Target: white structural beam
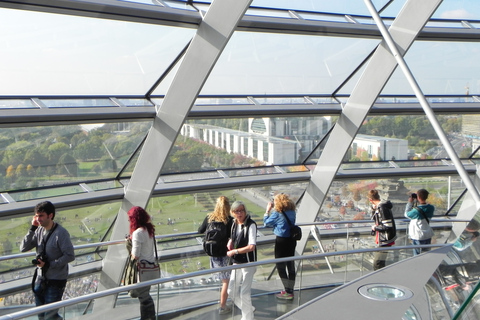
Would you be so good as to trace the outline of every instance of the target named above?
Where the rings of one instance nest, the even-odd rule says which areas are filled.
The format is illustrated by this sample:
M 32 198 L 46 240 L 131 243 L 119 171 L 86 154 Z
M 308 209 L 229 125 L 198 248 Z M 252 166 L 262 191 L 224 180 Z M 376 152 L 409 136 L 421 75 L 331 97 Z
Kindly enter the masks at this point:
M 191 43 L 166 95 L 163 104 L 157 113 L 141 152 L 130 181 L 125 192 L 125 196 L 112 233 L 112 240 L 122 239 L 128 231 L 128 225 L 126 213 L 132 206 L 139 206 L 146 207 L 160 174 L 161 170 L 187 116 L 208 76 L 250 4 L 252 0 L 215 0 L 211 4 L 207 13 Z M 108 249 L 105 259 L 98 290 L 110 288 L 119 285 L 125 262 L 126 254 L 125 246 L 112 246 Z M 108 297 L 102 302 L 96 301 L 96 305 L 101 304 L 100 309 L 111 308 L 115 303 L 115 297 Z

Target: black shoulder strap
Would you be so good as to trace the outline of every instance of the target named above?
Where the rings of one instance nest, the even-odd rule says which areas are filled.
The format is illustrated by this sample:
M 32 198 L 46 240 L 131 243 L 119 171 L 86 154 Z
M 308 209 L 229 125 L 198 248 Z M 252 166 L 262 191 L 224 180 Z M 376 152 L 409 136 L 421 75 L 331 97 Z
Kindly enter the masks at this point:
M 281 212 L 285 217 L 290 227 L 292 227 L 292 223 L 288 217 L 283 210 Z
M 58 223 L 54 223 L 54 224 L 53 228 L 49 231 L 46 237 L 46 238 L 41 239 L 43 240 L 42 242 L 43 246 L 43 250 L 45 250 L 46 246 L 46 244 L 47 244 L 50 237 L 51 236 L 58 225 Z
M 415 206 L 415 210 L 416 209 L 421 213 L 423 217 L 427 222 L 428 224 L 429 222 L 429 220 L 426 215 L 423 209 L 417 206 Z
M 157 245 L 155 236 L 154 234 L 153 239 L 155 252 L 156 262 L 159 263 L 158 255 L 157 250 Z

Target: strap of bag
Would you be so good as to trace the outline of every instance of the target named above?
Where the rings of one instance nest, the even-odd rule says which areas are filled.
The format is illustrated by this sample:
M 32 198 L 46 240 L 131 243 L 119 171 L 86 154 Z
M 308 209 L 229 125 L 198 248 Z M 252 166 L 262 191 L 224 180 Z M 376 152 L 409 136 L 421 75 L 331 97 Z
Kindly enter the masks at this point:
M 427 222 L 428 224 L 429 222 L 429 220 L 426 215 L 423 209 L 417 206 L 415 207 L 423 216 L 423 217 Z
M 155 251 L 156 263 L 159 263 L 158 255 L 157 250 L 157 248 L 155 236 L 153 236 L 153 239 Z
M 293 225 L 289 218 L 288 217 L 283 210 L 281 212 L 285 217 L 290 227 L 290 229 Z

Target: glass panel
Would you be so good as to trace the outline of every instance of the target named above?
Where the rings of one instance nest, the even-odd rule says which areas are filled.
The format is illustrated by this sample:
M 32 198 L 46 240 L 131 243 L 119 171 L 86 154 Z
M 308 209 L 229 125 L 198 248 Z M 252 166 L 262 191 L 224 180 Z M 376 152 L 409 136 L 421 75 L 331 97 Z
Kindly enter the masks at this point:
M 221 119 L 203 120 L 189 120 L 185 123 L 163 169 L 162 174 L 178 172 L 262 166 L 302 163 L 304 156 L 309 155 L 331 126 L 331 117 L 284 117 L 280 118 Z
M 376 46 L 379 41 L 367 39 L 349 39 L 341 37 L 325 37 L 296 35 L 235 32 L 206 82 L 201 93 L 205 95 L 218 94 L 252 94 L 256 95 L 271 94 L 330 94 L 341 84 Z
M 369 15 L 367 7 L 361 2 L 341 1 L 302 1 L 274 0 L 276 1 L 268 0 L 254 0 L 251 6 L 267 7 L 296 10 L 315 11 L 329 13 Z M 374 0 L 372 2 L 376 8 L 382 8 L 389 1 L 385 0 Z
M 81 99 L 42 99 L 41 101 L 48 107 L 52 108 L 79 107 L 117 107 L 117 105 L 112 101 L 108 99 L 89 99 L 85 100 Z
M 429 95 L 476 95 L 480 94 L 480 87 L 476 84 L 480 81 L 478 69 L 470 67 L 475 64 L 477 52 L 480 50 L 480 43 L 476 42 L 446 42 L 424 41 L 415 41 L 405 56 L 406 62 L 411 70 L 424 94 Z M 412 90 L 405 77 L 401 69 L 397 68 L 383 90 L 382 94 L 395 94 L 399 95 L 404 94 L 408 95 L 412 94 Z
M 86 192 L 82 187 L 77 185 L 75 185 L 68 187 L 53 188 L 43 189 L 34 189 L 26 191 L 18 192 L 10 192 L 9 195 L 17 202 L 21 201 L 25 201 L 34 199 L 38 199 L 51 197 L 58 196 L 73 194 L 82 193 Z
M 145 99 L 118 99 L 124 106 L 131 107 L 151 106 L 153 106 L 155 105 L 151 102 Z
M 11 99 L 0 99 L 0 108 L 3 109 L 9 109 L 38 108 L 31 100 Z
M 0 81 L 0 95 L 142 95 L 149 90 L 195 33 L 195 29 L 102 19 L 20 10 L 2 9 L 0 11 L 3 25 L 1 59 L 10 62 L 2 68 L 2 77 Z
M 53 186 L 88 181 L 114 178 L 138 146 L 150 128 L 151 121 L 144 122 L 129 122 L 98 124 L 13 128 L 0 128 L 0 134 L 2 138 L 0 158 L 0 190 L 23 190 L 18 196 L 18 200 L 28 200 L 28 195 L 39 197 L 67 194 L 66 188 L 48 191 L 31 191 L 39 187 Z M 72 193 L 83 192 L 77 188 L 77 190 L 71 190 Z
M 123 184 L 116 180 L 112 180 L 114 181 L 108 181 L 92 183 L 88 183 L 88 187 L 95 191 L 112 189 L 119 188 L 123 188 L 124 186 Z
M 442 159 L 449 158 L 446 151 L 426 116 L 398 116 L 380 116 L 368 117 L 360 129 L 346 156 L 347 161 L 368 161 L 389 160 Z M 480 121 L 478 115 L 438 115 L 437 119 L 445 132 L 449 133 L 448 138 L 458 156 L 465 158 L 469 157 L 476 139 L 472 139 L 473 134 L 477 134 Z M 429 163 L 422 163 L 421 166 L 432 165 L 445 165 L 440 160 Z M 399 166 L 411 166 L 410 162 L 397 162 Z
M 427 202 L 435 206 L 435 216 L 442 216 L 450 206 L 463 192 L 465 188 L 460 177 L 456 176 L 446 177 L 408 177 L 388 179 L 372 180 L 348 180 L 334 181 L 331 186 L 316 220 L 323 221 L 362 220 L 370 220 L 370 204 L 367 199 L 367 192 L 372 189 L 378 189 L 382 199 L 391 201 L 393 205 L 393 213 L 395 218 L 403 219 L 405 207 L 410 194 L 415 192 L 419 189 L 427 189 L 430 193 Z M 456 215 L 455 211 L 449 215 Z

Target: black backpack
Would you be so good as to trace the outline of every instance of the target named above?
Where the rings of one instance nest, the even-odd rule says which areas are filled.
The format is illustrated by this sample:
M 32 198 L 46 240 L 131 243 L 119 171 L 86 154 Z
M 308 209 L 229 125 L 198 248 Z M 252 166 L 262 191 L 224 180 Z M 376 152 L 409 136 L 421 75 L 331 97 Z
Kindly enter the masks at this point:
M 208 223 L 205 233 L 203 245 L 204 251 L 210 256 L 219 257 L 226 256 L 227 249 L 226 247 L 228 240 L 227 231 L 227 227 L 225 223 L 213 221 Z

